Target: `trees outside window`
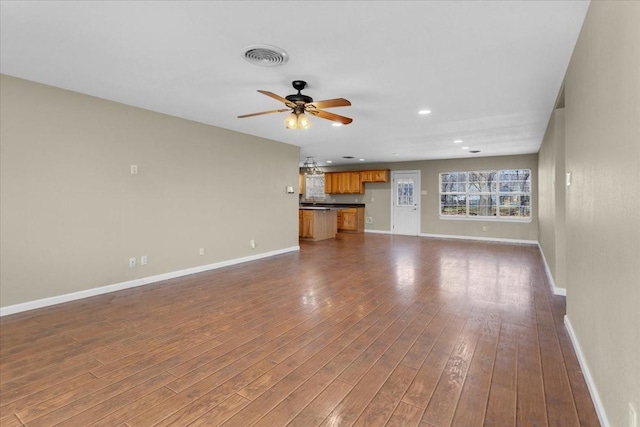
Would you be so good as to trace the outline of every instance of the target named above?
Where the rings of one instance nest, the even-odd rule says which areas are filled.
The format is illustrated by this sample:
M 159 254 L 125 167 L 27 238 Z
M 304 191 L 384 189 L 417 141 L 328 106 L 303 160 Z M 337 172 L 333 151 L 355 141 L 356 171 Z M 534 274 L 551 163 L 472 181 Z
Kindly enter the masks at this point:
M 458 218 L 531 219 L 531 169 L 509 169 L 503 170 L 448 172 L 440 173 L 440 217 Z

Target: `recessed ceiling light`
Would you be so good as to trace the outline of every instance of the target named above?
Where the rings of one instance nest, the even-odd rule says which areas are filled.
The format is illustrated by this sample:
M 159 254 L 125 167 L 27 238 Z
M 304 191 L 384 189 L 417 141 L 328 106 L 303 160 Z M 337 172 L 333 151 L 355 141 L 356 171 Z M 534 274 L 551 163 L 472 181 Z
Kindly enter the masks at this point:
M 469 153 L 473 153 L 474 154 L 479 153 L 482 151 L 478 150 L 470 150 Z
M 365 161 L 365 159 L 364 158 L 360 158 L 359 161 Z
M 326 160 L 326 163 L 331 164 L 332 162 L 332 160 Z
M 462 150 L 467 150 L 471 147 L 463 146 L 465 147 L 461 147 Z
M 355 157 L 351 156 L 342 156 L 342 158 L 347 159 L 352 159 Z
M 460 143 L 461 143 L 464 141 L 459 139 L 457 140 L 452 141 L 457 144 Z
M 426 110 L 420 110 L 418 113 L 421 115 L 427 115 L 431 113 L 431 110 L 430 110 L 424 109 Z
M 332 126 L 335 127 L 339 127 L 343 126 L 343 124 L 338 122 L 336 122 L 332 123 Z

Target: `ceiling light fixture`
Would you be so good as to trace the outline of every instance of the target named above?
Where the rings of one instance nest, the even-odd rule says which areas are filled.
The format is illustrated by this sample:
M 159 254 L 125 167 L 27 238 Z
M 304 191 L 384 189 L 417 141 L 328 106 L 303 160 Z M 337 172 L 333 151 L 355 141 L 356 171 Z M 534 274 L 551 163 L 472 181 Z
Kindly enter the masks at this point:
M 332 126 L 335 127 L 339 127 L 343 126 L 343 124 L 338 122 L 336 122 L 332 123 Z
M 427 115 L 431 113 L 431 110 L 424 109 L 426 110 L 420 110 L 418 113 L 418 114 L 423 115 Z
M 287 129 L 307 129 L 311 126 L 311 122 L 307 116 L 297 108 L 286 117 L 284 122 Z
M 465 147 L 461 147 L 462 150 L 467 150 L 471 147 L 463 146 Z
M 317 163 L 312 156 L 309 156 L 304 163 L 302 169 L 303 170 L 305 175 L 321 175 L 324 173 L 323 172 L 319 167 Z
M 332 160 L 326 160 L 326 163 L 331 164 L 332 162 Z
M 364 158 L 360 158 L 360 159 L 358 160 L 362 162 L 366 160 Z
M 460 143 L 461 143 L 464 141 L 460 139 L 452 141 L 457 144 Z

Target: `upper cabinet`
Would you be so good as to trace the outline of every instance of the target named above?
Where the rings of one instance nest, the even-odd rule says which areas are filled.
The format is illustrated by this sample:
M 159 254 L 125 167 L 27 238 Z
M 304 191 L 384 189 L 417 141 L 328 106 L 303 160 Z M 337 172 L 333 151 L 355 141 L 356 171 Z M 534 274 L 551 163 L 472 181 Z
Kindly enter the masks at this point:
M 358 194 L 363 193 L 363 189 L 359 172 L 335 172 L 331 173 L 325 173 L 325 193 L 330 194 Z
M 365 183 L 368 182 L 389 182 L 389 174 L 390 172 L 387 168 L 382 170 L 369 170 L 360 172 L 361 178 L 361 182 Z
M 363 183 L 372 182 L 388 182 L 390 171 L 387 169 L 379 170 L 354 171 L 344 172 L 329 172 L 324 174 L 325 180 L 325 194 L 360 194 L 364 193 L 364 187 Z

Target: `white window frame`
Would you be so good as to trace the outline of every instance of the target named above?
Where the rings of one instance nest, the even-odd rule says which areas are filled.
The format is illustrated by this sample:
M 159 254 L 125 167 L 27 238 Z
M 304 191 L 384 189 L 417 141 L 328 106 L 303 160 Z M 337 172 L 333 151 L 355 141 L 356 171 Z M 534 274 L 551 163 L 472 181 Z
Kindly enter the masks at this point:
M 461 171 L 447 171 L 439 173 L 439 194 L 438 213 L 440 219 L 451 220 L 482 221 L 521 222 L 531 222 L 533 217 L 532 178 L 531 169 L 527 168 L 509 168 L 511 169 L 489 170 Z M 504 171 L 512 171 L 510 170 L 528 171 L 529 191 L 505 192 L 500 191 L 500 173 Z M 500 215 L 501 209 L 500 200 L 506 196 L 529 196 L 529 217 L 505 216 Z M 485 216 L 475 215 L 470 215 L 470 196 L 475 196 L 477 195 L 490 195 L 495 197 L 496 209 L 496 215 Z M 491 173 L 495 173 L 495 191 L 491 192 L 471 192 L 469 186 L 469 175 L 475 173 Z M 465 196 L 466 215 L 442 215 L 442 195 L 462 196 Z M 466 173 L 464 191 L 455 191 L 443 192 L 442 178 L 444 174 L 452 174 L 455 173 Z
M 309 175 L 305 174 L 304 178 L 305 182 L 304 196 L 306 201 L 326 201 L 326 195 L 324 191 L 325 187 L 325 175 L 321 174 Z

